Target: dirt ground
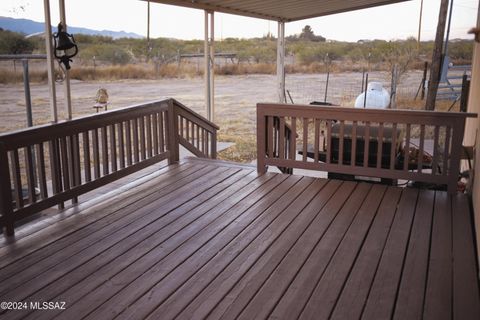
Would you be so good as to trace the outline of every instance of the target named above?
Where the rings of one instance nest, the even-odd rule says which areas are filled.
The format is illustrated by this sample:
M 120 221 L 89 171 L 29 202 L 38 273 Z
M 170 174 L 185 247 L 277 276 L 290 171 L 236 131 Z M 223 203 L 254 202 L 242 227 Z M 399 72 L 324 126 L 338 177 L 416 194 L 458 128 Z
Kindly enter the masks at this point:
M 168 97 L 173 97 L 204 116 L 204 84 L 201 78 L 189 79 L 129 80 L 109 82 L 93 82 L 71 81 L 73 117 L 94 113 L 93 106 L 97 90 L 102 87 L 107 89 L 109 96 L 109 110 Z M 220 76 L 215 78 L 215 110 L 217 122 L 222 128 L 221 135 L 255 134 L 255 103 L 276 101 L 276 84 L 274 75 L 247 75 L 245 76 Z M 26 127 L 25 97 L 23 84 L 0 85 L 0 133 Z M 308 103 L 312 101 L 323 101 L 325 97 L 326 74 L 294 74 L 286 76 L 286 87 L 295 103 Z M 355 98 L 361 91 L 362 73 L 339 73 L 330 75 L 326 101 L 345 106 L 352 106 Z M 46 84 L 30 84 L 34 125 L 47 123 L 51 120 L 48 88 Z M 421 72 L 411 72 L 401 82 L 397 91 L 400 98 L 413 99 L 420 83 Z M 57 92 L 59 119 L 65 119 L 64 84 L 57 83 Z M 377 72 L 369 74 L 369 81 L 381 81 L 388 90 L 391 82 L 387 73 Z

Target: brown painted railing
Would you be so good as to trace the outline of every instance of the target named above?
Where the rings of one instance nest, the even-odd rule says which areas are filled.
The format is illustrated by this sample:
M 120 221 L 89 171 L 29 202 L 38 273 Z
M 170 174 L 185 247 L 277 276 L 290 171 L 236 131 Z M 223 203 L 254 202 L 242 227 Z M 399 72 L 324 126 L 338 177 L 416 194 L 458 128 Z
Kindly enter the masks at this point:
M 183 145 L 198 157 L 216 158 L 216 133 L 218 127 L 173 99 L 167 99 L 93 115 L 59 123 L 35 127 L 0 135 L 0 227 L 6 227 L 7 235 L 13 235 L 15 222 L 57 204 L 63 207 L 63 202 L 71 199 L 76 204 L 78 196 L 127 175 L 166 159 L 170 164 L 179 160 L 179 144 Z M 183 130 L 181 123 L 187 120 L 187 131 Z M 192 130 L 189 136 L 188 127 Z
M 407 110 L 382 110 L 278 104 L 257 104 L 257 136 L 258 170 L 261 174 L 266 171 L 266 166 L 275 166 L 285 168 L 298 168 L 354 175 L 393 179 L 401 179 L 447 185 L 450 192 L 454 192 L 457 188 L 462 142 L 466 117 L 475 117 L 475 114 L 444 112 L 431 112 Z M 433 154 L 425 159 L 425 148 L 427 140 L 433 143 Z M 289 149 L 285 149 L 287 137 L 284 133 L 287 126 L 291 129 Z M 297 152 L 303 154 L 300 160 L 295 159 Z M 410 151 L 415 142 L 417 152 Z

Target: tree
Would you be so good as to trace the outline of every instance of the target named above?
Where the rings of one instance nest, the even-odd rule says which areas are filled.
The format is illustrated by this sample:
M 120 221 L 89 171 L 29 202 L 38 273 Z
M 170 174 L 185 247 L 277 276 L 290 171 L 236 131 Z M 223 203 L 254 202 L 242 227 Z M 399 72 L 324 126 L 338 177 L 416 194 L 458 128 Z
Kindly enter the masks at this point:
M 25 38 L 22 34 L 14 32 L 9 31 L 5 31 L 1 30 L 0 33 L 0 54 L 19 54 L 32 53 L 35 48 L 33 42 Z
M 314 33 L 311 27 L 312 26 L 306 25 L 302 30 L 301 35 L 300 33 L 300 38 L 304 39 L 311 40 L 315 37 Z
M 299 39 L 302 39 L 310 41 L 321 42 L 325 42 L 326 40 L 327 39 L 321 36 L 316 36 L 313 31 L 311 27 L 312 26 L 306 25 L 302 30 L 301 35 L 300 33 Z

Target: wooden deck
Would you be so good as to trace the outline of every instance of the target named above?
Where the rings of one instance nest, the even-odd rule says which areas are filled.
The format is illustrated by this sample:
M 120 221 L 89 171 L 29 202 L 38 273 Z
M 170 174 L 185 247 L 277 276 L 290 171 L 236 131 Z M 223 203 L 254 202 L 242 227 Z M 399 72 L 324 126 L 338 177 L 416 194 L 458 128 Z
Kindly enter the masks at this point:
M 190 161 L 162 168 L 134 185 L 121 186 L 117 194 L 89 204 L 68 210 L 52 224 L 28 224 L 17 229 L 15 241 L 3 241 L 0 245 L 0 301 L 23 302 L 65 302 L 65 310 L 20 310 L 3 312 L 3 319 L 200 319 L 204 318 L 217 319 L 327 319 L 480 319 L 480 298 L 468 199 L 462 195 L 451 196 L 447 193 L 270 173 L 259 176 L 254 168 L 224 164 L 217 161 Z

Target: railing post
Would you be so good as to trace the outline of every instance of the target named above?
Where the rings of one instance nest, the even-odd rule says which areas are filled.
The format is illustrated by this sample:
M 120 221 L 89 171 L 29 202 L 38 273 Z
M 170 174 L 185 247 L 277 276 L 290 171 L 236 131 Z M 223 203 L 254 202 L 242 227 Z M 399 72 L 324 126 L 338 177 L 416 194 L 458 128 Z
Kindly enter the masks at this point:
M 170 99 L 168 103 L 168 110 L 167 114 L 168 116 L 168 120 L 167 147 L 170 153 L 168 160 L 168 163 L 171 164 L 175 163 L 179 161 L 179 147 L 178 126 L 178 122 L 177 118 L 176 107 L 174 104 L 173 99 Z
M 217 157 L 217 133 L 215 129 L 212 133 L 211 146 L 211 159 L 216 159 Z
M 450 163 L 448 170 L 448 193 L 453 194 L 457 192 L 458 188 L 458 179 L 460 171 L 461 153 L 461 149 L 465 124 L 465 118 L 457 118 L 453 126 L 452 142 L 451 146 Z
M 12 203 L 11 185 L 10 178 L 9 165 L 7 151 L 4 143 L 0 141 L 0 208 L 6 229 L 6 236 L 14 236 L 14 221 Z
M 263 111 L 262 112 L 261 107 L 257 106 L 257 172 L 261 174 L 266 173 L 267 169 L 265 165 L 265 159 L 266 155 L 265 151 L 266 147 L 265 134 L 266 133 L 265 126 L 265 119 Z

